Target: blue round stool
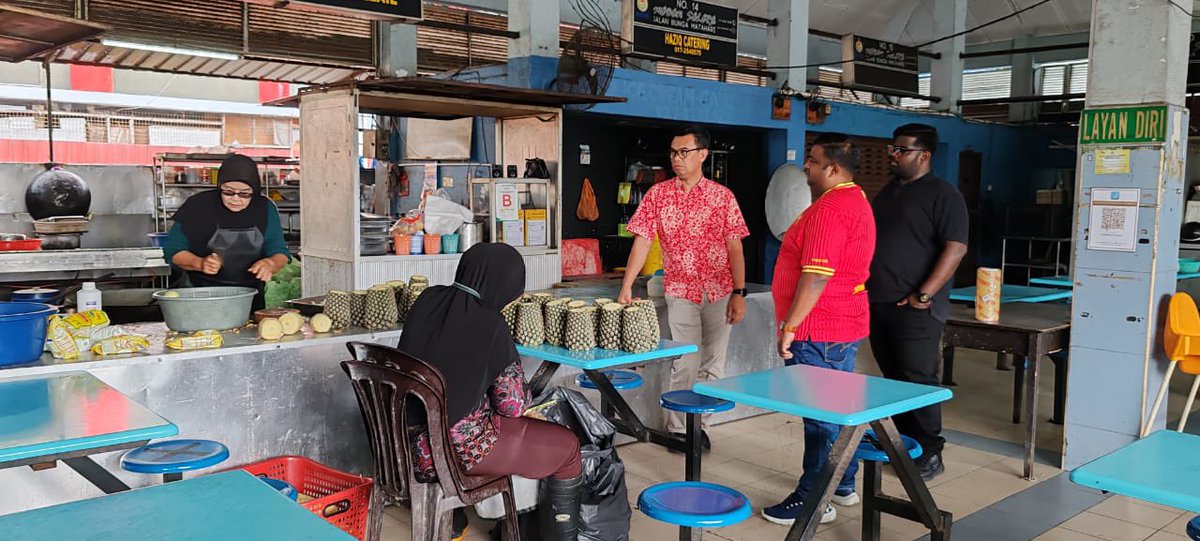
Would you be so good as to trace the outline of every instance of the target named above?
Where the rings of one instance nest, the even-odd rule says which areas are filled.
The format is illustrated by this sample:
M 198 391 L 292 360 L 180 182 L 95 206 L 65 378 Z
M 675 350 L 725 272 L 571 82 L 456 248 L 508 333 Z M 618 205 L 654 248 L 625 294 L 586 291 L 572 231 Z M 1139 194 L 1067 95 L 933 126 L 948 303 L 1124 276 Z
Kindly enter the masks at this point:
M 678 390 L 665 393 L 660 397 L 660 404 L 664 409 L 685 413 L 687 418 L 685 441 L 686 451 L 685 466 L 685 480 L 690 481 L 699 481 L 701 468 L 701 415 L 728 411 L 734 408 L 735 404 L 730 401 L 702 395 L 689 390 Z
M 628 390 L 640 387 L 643 383 L 643 378 L 635 372 L 624 370 L 606 370 L 602 372 L 609 379 L 615 390 Z M 576 375 L 576 384 L 580 387 L 587 389 L 598 389 L 597 385 L 583 373 Z
M 298 491 L 291 484 L 282 480 L 266 477 L 260 477 L 262 481 L 293 501 L 298 501 Z
M 229 452 L 225 445 L 215 441 L 205 440 L 184 439 L 152 443 L 126 452 L 121 459 L 121 467 L 127 471 L 145 474 L 162 474 L 164 482 L 181 481 L 183 472 L 211 467 L 228 459 Z
M 1200 541 L 1200 516 L 1197 516 L 1189 521 L 1186 526 L 1186 532 L 1189 538 L 1194 541 Z
M 752 512 L 748 499 L 738 491 L 718 484 L 688 481 L 660 483 L 644 490 L 638 497 L 638 508 L 642 513 L 651 518 L 680 527 L 680 538 L 684 539 L 690 537 L 692 528 L 718 528 L 734 525 L 747 519 Z
M 888 463 L 890 460 L 886 453 L 880 445 L 872 441 L 875 437 L 873 430 L 869 429 L 865 431 L 864 437 L 858 446 L 854 454 L 854 459 L 858 460 Z M 923 450 L 919 443 L 909 437 L 901 435 L 901 440 L 910 457 L 914 460 L 922 454 Z

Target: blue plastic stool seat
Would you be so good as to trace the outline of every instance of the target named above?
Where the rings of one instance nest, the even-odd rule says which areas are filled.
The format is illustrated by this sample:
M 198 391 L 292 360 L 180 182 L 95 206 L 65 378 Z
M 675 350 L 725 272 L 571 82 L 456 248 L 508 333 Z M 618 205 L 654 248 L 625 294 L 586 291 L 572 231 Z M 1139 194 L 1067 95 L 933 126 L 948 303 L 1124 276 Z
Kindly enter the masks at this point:
M 225 445 L 215 441 L 184 439 L 152 443 L 129 451 L 121 458 L 121 467 L 130 472 L 146 474 L 173 474 L 206 468 L 220 463 L 229 458 L 229 452 Z
M 266 477 L 262 477 L 263 482 L 275 489 L 283 495 L 288 497 L 293 501 L 298 501 L 298 493 L 294 486 L 282 480 Z
M 1197 516 L 1189 521 L 1186 526 L 1186 532 L 1189 538 L 1194 541 L 1200 541 L 1200 516 Z
M 660 397 L 660 406 L 669 410 L 692 414 L 707 414 L 728 411 L 734 408 L 735 404 L 730 401 L 699 394 L 689 390 L 678 390 L 665 393 Z
M 751 513 L 750 503 L 742 493 L 722 485 L 704 482 L 668 482 L 654 485 L 646 489 L 638 496 L 638 507 L 642 513 L 659 521 L 684 527 L 701 528 L 716 528 L 734 525 L 748 518 Z
M 607 377 L 616 390 L 628 390 L 640 387 L 643 383 L 643 378 L 635 372 L 624 370 L 606 370 L 601 372 Z M 576 376 L 576 384 L 580 387 L 588 389 L 598 389 L 596 385 L 585 373 L 581 373 Z
M 870 441 L 867 437 L 875 438 L 873 430 L 867 429 L 863 439 L 858 446 L 854 455 L 854 460 L 861 460 L 885 463 L 889 462 L 890 460 L 885 451 L 877 444 Z M 911 458 L 915 459 L 923 453 L 922 447 L 913 439 L 907 436 L 901 435 L 901 440 Z

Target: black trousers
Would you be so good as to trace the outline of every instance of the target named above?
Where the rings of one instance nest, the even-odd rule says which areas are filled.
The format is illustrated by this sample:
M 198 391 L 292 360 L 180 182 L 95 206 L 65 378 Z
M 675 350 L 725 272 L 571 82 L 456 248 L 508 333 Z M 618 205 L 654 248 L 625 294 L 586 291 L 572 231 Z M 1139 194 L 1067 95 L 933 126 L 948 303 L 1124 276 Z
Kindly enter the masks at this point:
M 940 386 L 939 372 L 941 351 L 940 345 L 945 323 L 935 318 L 929 310 L 919 310 L 890 303 L 878 303 L 870 305 L 870 342 L 873 354 L 884 376 L 891 379 L 935 386 Z M 894 421 L 900 433 L 914 439 L 921 445 L 925 453 L 941 453 L 945 442 L 942 433 L 941 404 L 936 404 L 894 417 Z

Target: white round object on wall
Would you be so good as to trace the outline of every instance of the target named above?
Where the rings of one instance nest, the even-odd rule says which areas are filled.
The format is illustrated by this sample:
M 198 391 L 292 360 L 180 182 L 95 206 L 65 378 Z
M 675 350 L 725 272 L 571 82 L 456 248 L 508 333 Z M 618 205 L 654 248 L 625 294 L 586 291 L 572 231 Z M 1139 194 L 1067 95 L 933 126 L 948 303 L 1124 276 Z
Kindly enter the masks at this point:
M 771 231 L 781 242 L 788 228 L 812 202 L 812 195 L 811 190 L 807 183 L 807 176 L 800 167 L 792 163 L 786 163 L 777 169 L 773 174 L 766 192 L 765 211 L 768 224 Z

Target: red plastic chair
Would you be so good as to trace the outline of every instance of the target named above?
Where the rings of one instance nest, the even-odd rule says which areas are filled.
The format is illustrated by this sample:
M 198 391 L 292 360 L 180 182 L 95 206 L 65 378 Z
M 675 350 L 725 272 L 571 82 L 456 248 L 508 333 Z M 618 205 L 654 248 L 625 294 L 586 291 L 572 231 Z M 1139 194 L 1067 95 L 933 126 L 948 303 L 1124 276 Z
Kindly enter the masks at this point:
M 450 538 L 452 510 L 477 503 L 496 494 L 502 494 L 507 516 L 516 518 L 515 499 L 509 476 L 475 476 L 468 474 L 455 454 L 449 435 L 450 424 L 445 413 L 444 377 L 431 365 L 395 349 L 374 345 L 352 344 L 351 350 L 369 361 L 343 361 L 342 367 L 352 381 L 368 433 L 376 466 L 376 485 L 391 498 L 410 501 L 412 511 L 412 541 L 439 541 Z M 412 454 L 413 444 L 422 430 L 427 428 L 437 480 L 428 484 L 414 478 Z M 517 520 L 506 520 L 506 532 L 510 540 L 520 539 Z

